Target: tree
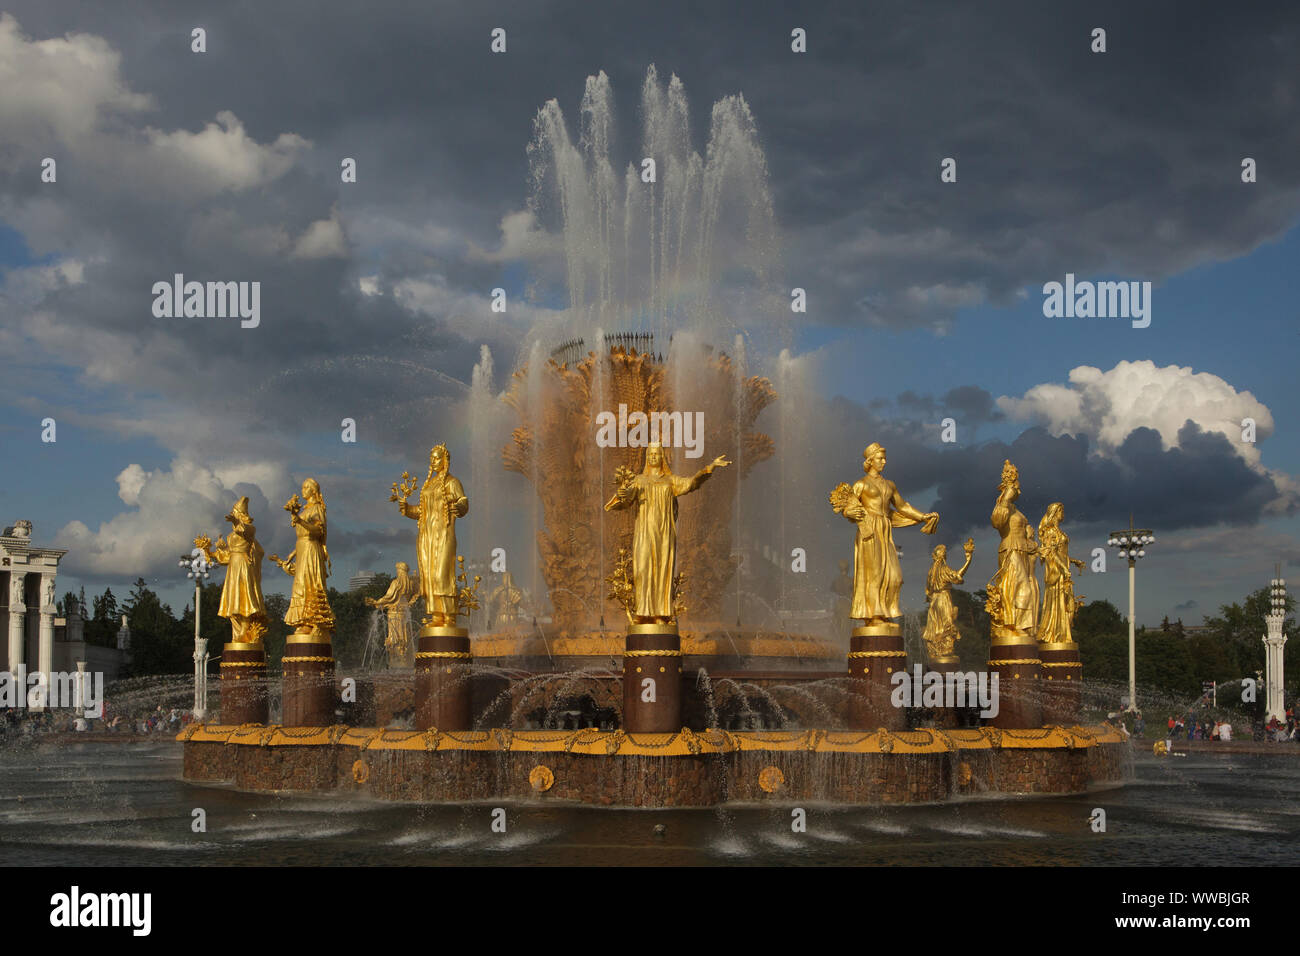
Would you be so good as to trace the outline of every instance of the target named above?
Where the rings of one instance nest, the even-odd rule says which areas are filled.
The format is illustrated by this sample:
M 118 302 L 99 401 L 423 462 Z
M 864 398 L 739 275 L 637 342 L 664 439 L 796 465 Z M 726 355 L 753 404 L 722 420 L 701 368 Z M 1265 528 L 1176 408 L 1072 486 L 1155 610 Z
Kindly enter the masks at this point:
M 129 621 L 132 634 L 132 676 L 185 673 L 192 669 L 192 642 L 187 640 L 184 629 L 175 618 L 169 606 L 163 604 L 142 578 L 138 578 L 124 609 Z

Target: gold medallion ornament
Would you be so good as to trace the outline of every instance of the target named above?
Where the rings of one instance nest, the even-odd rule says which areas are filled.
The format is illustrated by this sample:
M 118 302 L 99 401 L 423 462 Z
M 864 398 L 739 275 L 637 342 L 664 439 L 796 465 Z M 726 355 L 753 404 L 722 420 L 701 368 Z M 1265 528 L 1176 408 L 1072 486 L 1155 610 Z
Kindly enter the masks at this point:
M 369 767 L 366 761 L 359 759 L 352 764 L 352 772 L 353 778 L 356 783 L 363 784 L 367 782 L 369 775 Z
M 777 766 L 769 765 L 760 770 L 758 777 L 759 786 L 765 793 L 774 793 L 783 788 L 785 781 L 784 773 Z
M 530 771 L 529 778 L 530 785 L 534 791 L 541 792 L 548 791 L 554 784 L 554 775 L 550 768 L 545 765 L 539 764 Z

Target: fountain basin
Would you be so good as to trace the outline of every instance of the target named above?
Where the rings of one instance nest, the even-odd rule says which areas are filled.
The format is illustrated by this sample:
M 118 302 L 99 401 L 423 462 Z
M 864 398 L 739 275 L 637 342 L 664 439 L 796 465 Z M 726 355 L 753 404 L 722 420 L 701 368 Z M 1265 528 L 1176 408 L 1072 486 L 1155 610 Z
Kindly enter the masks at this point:
M 1114 731 L 1099 727 L 891 731 L 682 731 L 672 734 L 628 734 L 620 730 L 421 732 L 349 727 L 305 728 L 190 725 L 177 737 L 184 743 L 184 773 L 187 781 L 232 783 L 238 789 L 261 791 L 345 791 L 381 799 L 444 803 L 472 800 L 555 800 L 601 806 L 662 807 L 710 806 L 725 802 L 800 801 L 869 804 L 937 802 L 967 795 L 1078 793 L 1127 778 L 1132 747 Z

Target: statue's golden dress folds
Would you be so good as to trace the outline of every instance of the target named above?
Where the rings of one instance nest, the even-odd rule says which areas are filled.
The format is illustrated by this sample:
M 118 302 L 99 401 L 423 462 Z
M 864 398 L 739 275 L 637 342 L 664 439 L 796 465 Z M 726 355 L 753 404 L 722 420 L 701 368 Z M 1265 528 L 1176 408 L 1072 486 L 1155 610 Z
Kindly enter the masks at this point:
M 716 469 L 731 464 L 721 455 L 690 478 L 674 475 L 667 465 L 662 447 L 657 443 L 647 445 L 644 470 L 639 475 L 620 468 L 618 489 L 605 506 L 606 511 L 636 508 L 633 538 L 632 565 L 634 604 L 632 612 L 638 623 L 670 622 L 675 618 L 673 589 L 675 576 L 678 504 L 675 498 L 698 489 Z
M 417 522 L 417 546 L 420 592 L 425 604 L 424 626 L 455 626 L 457 613 L 457 542 L 455 530 L 456 519 L 467 515 L 469 503 L 461 482 L 449 473 L 450 457 L 445 445 L 440 444 L 431 449 L 429 472 L 421 488 L 418 503 L 413 506 L 407 502 L 411 485 L 394 486 L 393 500 L 398 502 L 401 513 Z
M 903 499 L 892 482 L 881 475 L 886 462 L 886 451 L 879 443 L 873 443 L 864 450 L 864 477 L 850 486 L 842 483 L 830 494 L 832 508 L 857 525 L 854 558 L 854 582 L 850 617 L 864 621 L 866 626 L 889 624 L 900 615 L 899 600 L 902 578 L 898 555 L 892 537 L 892 528 L 923 523 L 923 533 L 933 534 L 939 517 L 936 512 L 922 513 Z
M 960 636 L 956 624 L 956 610 L 951 597 L 951 589 L 954 584 L 961 584 L 971 562 L 974 548 L 973 539 L 968 539 L 964 546 L 965 562 L 959 570 L 953 570 L 946 563 L 947 546 L 939 545 L 932 550 L 933 562 L 927 577 L 926 592 L 929 603 L 926 626 L 923 636 L 931 660 L 939 660 L 953 657 L 956 643 Z
M 1068 553 L 1069 538 L 1059 525 L 1064 517 L 1063 503 L 1055 502 L 1050 504 L 1039 525 L 1039 538 L 1038 553 L 1044 567 L 1044 588 L 1042 609 L 1038 624 L 1037 637 L 1041 643 L 1059 644 L 1072 643 L 1072 621 L 1083 599 L 1075 597 L 1072 576 L 1072 565 L 1082 569 L 1084 562 L 1071 558 Z
M 412 667 L 414 649 L 412 634 L 410 608 L 419 598 L 419 588 L 410 575 L 408 563 L 398 562 L 395 566 L 396 576 L 383 596 L 379 598 L 367 598 L 366 603 L 370 606 L 383 609 L 386 613 L 387 623 L 387 634 L 385 642 L 390 667 Z
M 997 502 L 991 516 L 991 523 L 1001 536 L 998 555 L 998 569 L 986 588 L 990 599 L 986 605 L 991 618 L 991 628 L 995 637 L 1035 637 L 1038 625 L 1039 587 L 1035 573 L 1035 560 L 1038 549 L 1031 522 L 1014 505 L 1021 492 L 1017 469 L 1008 459 L 1004 464 Z
M 218 615 L 231 621 L 231 640 L 238 643 L 261 644 L 267 625 L 261 581 L 261 563 L 265 553 L 256 537 L 254 522 L 248 511 L 249 499 L 245 496 L 239 499 L 224 519 L 233 526 L 227 540 L 220 537 L 212 544 L 206 536 L 195 539 L 195 544 L 203 550 L 210 562 L 227 566 Z
M 326 509 L 318 482 L 309 478 L 302 483 L 302 502 L 296 494 L 284 505 L 297 536 L 295 550 L 288 560 L 282 561 L 274 554 L 270 558 L 287 573 L 294 575 L 289 608 L 284 619 L 285 623 L 295 628 L 295 633 L 328 638 L 334 627 L 334 618 L 328 599 L 326 580 L 330 572 L 330 562 L 327 547 L 327 520 Z

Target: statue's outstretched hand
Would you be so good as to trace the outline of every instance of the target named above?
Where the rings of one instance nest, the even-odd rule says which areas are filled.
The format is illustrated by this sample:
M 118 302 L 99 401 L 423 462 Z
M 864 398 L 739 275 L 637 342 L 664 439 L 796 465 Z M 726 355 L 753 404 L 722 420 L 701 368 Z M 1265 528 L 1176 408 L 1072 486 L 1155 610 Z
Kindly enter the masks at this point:
M 715 468 L 725 467 L 731 464 L 724 454 L 716 457 L 707 469 L 711 473 Z

